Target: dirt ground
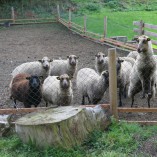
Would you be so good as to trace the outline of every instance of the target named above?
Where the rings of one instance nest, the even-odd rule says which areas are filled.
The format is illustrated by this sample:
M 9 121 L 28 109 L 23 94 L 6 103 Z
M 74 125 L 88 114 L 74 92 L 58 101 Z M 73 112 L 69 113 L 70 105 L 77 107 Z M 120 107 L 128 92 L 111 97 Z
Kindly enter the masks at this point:
M 40 59 L 44 56 L 48 56 L 49 58 L 58 59 L 60 56 L 62 59 L 66 59 L 66 56 L 72 54 L 79 56 L 78 70 L 85 67 L 94 68 L 95 58 L 95 54 L 100 51 L 104 52 L 107 56 L 107 53 L 109 46 L 106 46 L 98 44 L 83 38 L 78 35 L 73 33 L 69 31 L 63 26 L 54 22 L 53 24 L 33 25 L 14 26 L 7 28 L 0 29 L 0 108 L 13 108 L 13 104 L 9 97 L 10 96 L 9 91 L 10 74 L 14 68 L 22 63 L 29 61 L 32 61 Z M 120 119 L 131 120 L 157 120 L 157 114 L 152 113 L 148 114 L 144 113 L 134 113 L 136 114 L 128 113 L 124 114 L 119 114 Z M 73 105 L 81 105 L 81 98 L 77 90 L 74 76 L 73 86 L 74 94 L 74 98 Z M 135 99 L 135 106 L 140 107 L 147 107 L 147 103 L 146 99 L 140 99 L 138 94 Z M 100 103 L 109 103 L 108 90 Z M 124 107 L 130 107 L 131 101 L 132 100 L 128 99 L 123 99 L 123 103 Z M 128 52 L 124 51 L 117 50 L 117 56 L 126 56 Z M 157 107 L 157 99 L 151 100 L 151 107 Z M 45 106 L 45 103 L 42 101 L 39 106 Z M 22 103 L 18 103 L 18 107 L 22 107 Z

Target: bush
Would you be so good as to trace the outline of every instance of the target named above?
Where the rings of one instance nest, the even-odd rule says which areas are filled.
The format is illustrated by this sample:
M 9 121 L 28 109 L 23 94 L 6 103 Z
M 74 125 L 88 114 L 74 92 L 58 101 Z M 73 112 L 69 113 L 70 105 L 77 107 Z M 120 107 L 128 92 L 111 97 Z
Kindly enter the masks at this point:
M 99 12 L 101 8 L 99 4 L 95 3 L 89 3 L 87 4 L 86 4 L 85 8 L 90 11 L 97 12 Z

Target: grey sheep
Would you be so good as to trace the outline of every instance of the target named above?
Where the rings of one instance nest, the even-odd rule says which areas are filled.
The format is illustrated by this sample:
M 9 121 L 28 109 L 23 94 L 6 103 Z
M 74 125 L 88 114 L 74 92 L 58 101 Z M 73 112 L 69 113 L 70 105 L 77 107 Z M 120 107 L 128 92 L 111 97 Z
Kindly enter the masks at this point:
M 108 71 L 103 71 L 101 75 L 98 75 L 95 71 L 95 70 L 88 68 L 82 68 L 84 69 L 80 69 L 77 74 L 76 81 L 77 86 L 78 90 L 82 97 L 82 105 L 86 104 L 85 103 L 85 97 L 87 97 L 89 102 L 89 104 L 97 104 L 102 98 L 105 92 L 109 86 L 109 75 Z
M 42 88 L 43 99 L 44 99 L 46 103 L 46 107 L 49 103 L 56 105 L 66 106 L 71 104 L 73 99 L 73 93 L 71 79 L 67 74 L 64 74 L 60 76 L 49 76 L 45 79 L 43 83 Z
M 129 97 L 133 98 L 132 99 L 131 107 L 133 106 L 134 100 L 134 96 L 139 92 L 142 90 L 142 98 L 144 98 L 146 94 L 147 95 L 148 105 L 149 108 L 150 106 L 150 100 L 155 94 L 156 71 L 156 63 L 152 47 L 151 39 L 147 36 L 143 35 L 137 38 L 138 45 L 138 49 L 137 50 L 139 54 L 140 55 L 138 55 L 130 75 L 130 83 L 128 93 Z
M 63 59 L 55 60 L 52 62 L 50 68 L 51 66 L 49 73 L 50 76 L 59 76 L 63 74 L 67 74 L 71 77 L 73 77 L 75 72 L 77 69 L 78 57 L 74 55 L 69 55 L 71 56 L 67 56 L 67 60 L 61 60 Z
M 31 62 L 27 62 L 22 64 L 18 66 L 13 70 L 11 74 L 12 78 L 10 79 L 12 79 L 18 74 L 22 73 L 26 73 L 32 75 L 43 76 L 43 80 L 44 79 L 48 76 L 50 67 L 50 62 L 52 62 L 52 60 L 45 56 L 46 57 L 44 57 L 40 60 Z M 12 80 L 9 86 L 11 89 Z
M 126 94 L 128 90 L 128 87 L 130 83 L 130 74 L 132 69 L 132 65 L 131 63 L 124 60 L 119 57 L 117 60 L 117 66 L 116 64 L 117 72 L 117 86 L 119 89 L 119 106 L 122 106 L 122 93 L 126 99 Z

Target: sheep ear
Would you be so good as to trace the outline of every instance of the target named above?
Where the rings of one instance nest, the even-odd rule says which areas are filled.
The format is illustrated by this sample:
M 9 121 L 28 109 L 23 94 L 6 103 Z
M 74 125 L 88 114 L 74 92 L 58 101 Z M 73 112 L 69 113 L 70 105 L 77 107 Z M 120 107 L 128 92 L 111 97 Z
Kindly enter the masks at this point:
M 26 77 L 27 80 L 30 80 L 30 77 Z
M 150 41 L 152 39 L 148 38 L 147 37 L 147 41 Z
M 60 77 L 58 76 L 55 78 L 58 80 L 60 80 Z
M 78 59 L 80 57 L 77 56 L 76 58 Z
M 50 59 L 50 62 L 53 62 L 53 59 Z
M 70 80 L 73 79 L 73 76 L 70 76 L 69 78 Z
M 42 60 L 38 60 L 38 61 L 42 63 Z
M 66 57 L 69 58 L 69 56 Z
M 39 79 L 43 79 L 43 76 L 39 76 Z
M 99 56 L 97 55 L 96 53 L 95 57 Z

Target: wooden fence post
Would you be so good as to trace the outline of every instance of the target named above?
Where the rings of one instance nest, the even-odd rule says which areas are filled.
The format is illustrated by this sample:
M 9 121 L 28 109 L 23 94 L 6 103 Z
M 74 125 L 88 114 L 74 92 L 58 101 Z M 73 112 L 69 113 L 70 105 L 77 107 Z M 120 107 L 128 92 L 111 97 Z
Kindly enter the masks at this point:
M 84 34 L 86 34 L 86 21 L 87 19 L 85 14 L 84 19 Z
M 15 14 L 14 9 L 15 8 L 11 7 L 11 14 L 13 23 L 15 23 Z
M 107 36 L 107 16 L 105 16 L 104 19 L 104 38 L 108 37 Z
M 116 50 L 115 48 L 111 48 L 109 49 L 108 49 L 109 65 L 109 88 L 110 102 L 111 112 L 113 116 L 116 120 L 118 120 L 118 116 L 117 103 L 117 79 L 116 64 Z
M 71 15 L 71 8 L 69 8 L 69 28 L 71 28 L 71 18 L 72 20 Z
M 60 18 L 60 9 L 58 4 L 57 6 L 57 15 L 58 13 L 57 17 L 58 15 L 57 20 L 61 19 Z
M 144 35 L 144 23 L 141 19 L 140 24 L 139 30 L 140 29 L 139 35 Z

